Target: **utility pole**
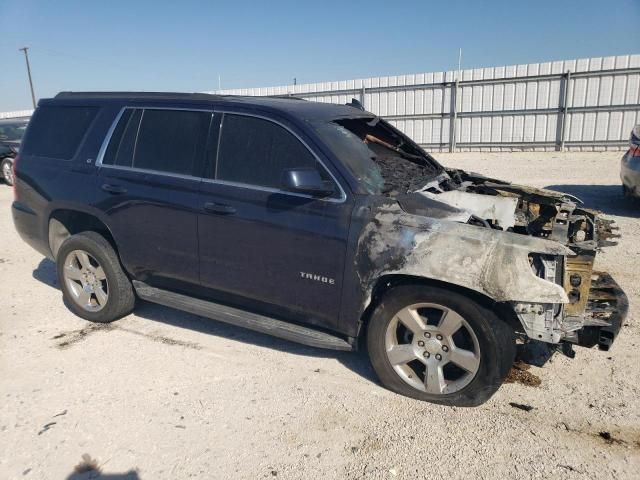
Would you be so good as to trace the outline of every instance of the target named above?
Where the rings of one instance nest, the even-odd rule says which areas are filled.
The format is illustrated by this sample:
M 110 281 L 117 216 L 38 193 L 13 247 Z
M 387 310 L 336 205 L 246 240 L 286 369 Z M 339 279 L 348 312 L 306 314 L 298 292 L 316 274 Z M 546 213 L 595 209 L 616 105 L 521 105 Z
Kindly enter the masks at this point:
M 36 101 L 35 96 L 32 79 L 29 60 L 28 55 L 28 51 L 29 47 L 24 47 L 19 49 L 19 50 L 24 52 L 26 63 L 31 94 L 33 107 L 35 110 L 36 106 Z

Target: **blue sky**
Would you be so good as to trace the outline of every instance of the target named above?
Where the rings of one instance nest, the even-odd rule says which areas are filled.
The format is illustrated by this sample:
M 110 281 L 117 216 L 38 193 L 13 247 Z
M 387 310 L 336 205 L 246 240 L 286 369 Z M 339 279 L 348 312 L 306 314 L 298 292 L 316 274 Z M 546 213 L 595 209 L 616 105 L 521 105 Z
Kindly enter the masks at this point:
M 260 1 L 124 1 L 58 1 L 0 0 L 0 58 L 3 70 L 0 79 L 0 111 L 31 108 L 24 58 L 18 48 L 29 45 L 36 96 L 42 99 L 63 90 L 144 90 L 199 91 L 216 89 L 220 74 L 223 88 L 292 84 L 295 76 L 300 83 L 456 69 L 459 46 L 463 48 L 463 68 L 503 65 L 585 57 L 640 53 L 640 0 L 440 1 Z

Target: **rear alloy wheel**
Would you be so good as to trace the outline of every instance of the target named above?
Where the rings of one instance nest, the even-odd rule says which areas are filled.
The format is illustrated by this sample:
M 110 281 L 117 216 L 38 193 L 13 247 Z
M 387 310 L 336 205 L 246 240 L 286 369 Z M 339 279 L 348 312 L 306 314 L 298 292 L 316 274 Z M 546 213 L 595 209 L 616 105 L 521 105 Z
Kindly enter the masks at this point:
M 70 236 L 64 241 L 57 252 L 57 272 L 64 299 L 69 309 L 82 318 L 95 322 L 110 322 L 126 315 L 132 311 L 135 301 L 132 285 L 123 270 L 116 252 L 108 241 L 97 232 L 88 231 Z
M 109 291 L 108 282 L 103 268 L 96 259 L 87 252 L 83 250 L 72 250 L 66 257 L 64 261 L 63 274 L 65 284 L 70 294 L 71 299 L 80 307 L 90 312 L 96 312 L 105 307 L 108 301 Z
M 2 175 L 7 185 L 11 186 L 14 184 L 13 165 L 13 160 L 7 158 L 2 161 L 1 167 Z
M 457 292 L 435 287 L 416 285 L 406 285 L 393 288 L 385 294 L 372 314 L 368 328 L 367 341 L 371 362 L 383 385 L 396 392 L 410 397 L 435 403 L 457 406 L 477 406 L 488 400 L 502 384 L 514 360 L 516 348 L 513 329 L 499 318 L 492 310 Z

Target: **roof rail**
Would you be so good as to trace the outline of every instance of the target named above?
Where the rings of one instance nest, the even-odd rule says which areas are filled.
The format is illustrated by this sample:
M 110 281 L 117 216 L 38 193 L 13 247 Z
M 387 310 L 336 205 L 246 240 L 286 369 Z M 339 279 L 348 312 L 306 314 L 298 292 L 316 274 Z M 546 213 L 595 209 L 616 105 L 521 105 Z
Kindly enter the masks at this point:
M 60 99 L 69 98 L 121 98 L 126 97 L 149 98 L 172 98 L 197 99 L 206 99 L 219 98 L 224 96 L 204 93 L 192 93 L 170 92 L 138 92 L 124 91 L 120 92 L 106 91 L 102 92 L 92 91 L 86 92 L 64 91 L 57 94 L 54 98 Z
M 269 98 L 288 99 L 304 101 L 309 101 L 304 98 L 300 97 L 299 97 L 294 94 L 283 94 L 279 95 L 273 95 L 261 96 L 264 97 Z

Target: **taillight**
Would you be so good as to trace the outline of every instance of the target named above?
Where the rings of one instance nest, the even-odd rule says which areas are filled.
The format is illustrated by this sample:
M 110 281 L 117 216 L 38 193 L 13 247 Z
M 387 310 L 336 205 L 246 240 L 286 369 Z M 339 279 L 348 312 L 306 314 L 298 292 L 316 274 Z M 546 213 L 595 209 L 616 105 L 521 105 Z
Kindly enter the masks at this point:
M 13 160 L 12 164 L 13 178 L 13 191 L 14 201 L 18 201 L 17 194 L 17 166 L 19 158 L 19 156 L 16 156 Z
M 630 144 L 629 153 L 631 157 L 640 157 L 640 146 L 632 144 Z

